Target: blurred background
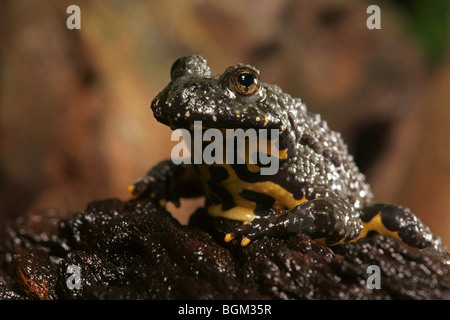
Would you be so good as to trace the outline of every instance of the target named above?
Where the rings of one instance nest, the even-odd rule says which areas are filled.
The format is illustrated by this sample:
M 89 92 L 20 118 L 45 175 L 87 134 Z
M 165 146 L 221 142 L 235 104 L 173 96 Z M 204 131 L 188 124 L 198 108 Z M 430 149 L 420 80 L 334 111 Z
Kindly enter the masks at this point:
M 302 98 L 311 111 L 322 114 L 332 128 L 342 133 L 359 166 L 371 182 L 377 201 L 395 203 L 408 207 L 450 246 L 450 60 L 449 41 L 450 2 L 446 0 L 400 0 L 380 1 L 344 0 L 156 1 L 62 1 L 2 0 L 0 4 L 0 222 L 31 210 L 55 208 L 70 212 L 82 210 L 90 200 L 112 197 L 127 198 L 127 186 L 161 160 L 171 156 L 170 130 L 155 121 L 149 108 L 151 100 L 168 83 L 171 64 L 179 57 L 199 53 L 205 57 L 214 73 L 220 73 L 228 66 L 243 61 L 259 68 L 263 81 L 277 84 L 286 92 Z M 368 30 L 366 7 L 376 3 L 381 9 L 381 30 Z M 81 8 L 81 30 L 68 30 L 66 9 L 73 3 Z M 176 214 L 182 222 L 187 222 L 187 214 L 199 203 L 190 201 Z

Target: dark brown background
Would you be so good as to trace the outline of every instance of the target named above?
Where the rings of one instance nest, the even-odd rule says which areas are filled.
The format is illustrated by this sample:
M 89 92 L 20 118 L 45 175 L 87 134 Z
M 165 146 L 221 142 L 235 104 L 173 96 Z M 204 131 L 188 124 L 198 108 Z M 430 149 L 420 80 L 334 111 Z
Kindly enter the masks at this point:
M 170 65 L 178 57 L 198 53 L 207 58 L 213 72 L 220 73 L 228 66 L 240 62 L 253 64 L 260 69 L 264 81 L 278 84 L 284 91 L 303 98 L 311 111 L 321 113 L 333 129 L 342 133 L 362 170 L 368 175 L 378 201 L 397 203 L 409 207 L 450 246 L 450 99 L 449 6 L 446 0 L 425 1 L 297 0 L 267 1 L 63 1 L 1 0 L 0 5 L 0 221 L 26 211 L 51 207 L 72 211 L 83 209 L 90 200 L 109 197 L 127 198 L 126 187 L 160 160 L 170 156 L 170 130 L 155 121 L 149 108 L 151 100 L 168 82 Z M 382 30 L 366 29 L 367 6 L 376 3 L 381 7 Z M 72 3 L 81 7 L 81 30 L 68 30 L 66 9 Z

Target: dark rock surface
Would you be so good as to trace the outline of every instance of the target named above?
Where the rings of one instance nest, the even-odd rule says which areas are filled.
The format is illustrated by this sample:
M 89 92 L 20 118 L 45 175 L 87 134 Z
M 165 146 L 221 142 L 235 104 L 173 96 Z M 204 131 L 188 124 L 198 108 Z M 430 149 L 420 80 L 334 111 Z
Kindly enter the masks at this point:
M 224 234 L 236 227 L 236 222 L 210 217 L 200 210 L 193 215 L 188 226 L 182 225 L 167 212 L 149 201 L 141 199 L 124 202 L 115 198 L 90 203 L 84 211 L 71 215 L 51 210 L 30 213 L 3 227 L 0 240 L 0 299 L 7 299 L 380 299 L 450 299 L 450 266 L 436 258 L 404 245 L 391 238 L 379 236 L 331 248 L 318 244 L 305 235 L 298 235 L 286 238 L 261 238 L 242 248 L 237 240 L 226 244 L 223 240 Z M 368 289 L 367 280 L 372 274 L 366 271 L 371 264 L 380 267 L 380 289 Z M 74 273 L 68 271 L 69 266 L 79 267 L 79 287 L 75 286 Z

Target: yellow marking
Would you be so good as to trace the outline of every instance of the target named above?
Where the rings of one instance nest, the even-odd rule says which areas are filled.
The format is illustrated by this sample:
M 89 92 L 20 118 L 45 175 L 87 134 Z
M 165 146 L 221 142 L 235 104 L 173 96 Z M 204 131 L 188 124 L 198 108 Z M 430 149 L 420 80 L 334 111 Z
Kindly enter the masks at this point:
M 268 121 L 269 123 L 268 114 L 265 114 L 264 117 L 264 126 L 267 125 Z
M 254 164 L 251 164 L 247 163 L 247 169 L 251 172 L 253 173 L 260 172 L 260 168 L 261 169 L 258 165 Z
M 161 199 L 159 202 L 159 204 L 162 208 L 166 208 L 167 202 L 165 199 Z
M 385 227 L 381 219 L 381 213 L 376 214 L 369 222 L 362 222 L 363 228 L 361 231 L 361 235 L 357 238 L 347 242 L 353 242 L 358 240 L 367 236 L 368 232 L 375 231 L 382 235 L 386 236 L 390 236 L 402 241 L 398 234 L 398 231 L 392 231 Z M 326 244 L 325 238 L 318 238 L 313 240 L 317 242 L 317 243 L 329 246 L 341 245 L 341 244 L 345 243 L 345 238 L 344 238 L 337 242 L 332 244 Z
M 345 238 L 343 238 L 337 242 L 332 244 L 328 244 L 328 246 L 331 246 L 340 245 L 344 243 L 345 243 Z
M 369 231 L 373 230 L 384 236 L 390 236 L 402 241 L 398 234 L 398 231 L 392 231 L 386 228 L 382 222 L 381 217 L 381 212 L 376 215 L 368 222 L 362 222 L 363 228 L 360 237 L 358 237 L 355 241 L 361 238 L 362 238 L 366 237 Z
M 276 157 L 279 159 L 287 159 L 287 153 L 288 149 L 279 150 L 278 148 L 275 148 L 275 154 L 277 150 L 278 151 L 278 155 L 274 154 L 273 156 L 272 154 L 272 146 L 271 139 L 267 139 L 266 142 L 266 148 L 265 150 L 268 156 L 272 156 Z M 263 137 L 258 137 L 258 143 L 256 147 L 257 147 L 257 151 L 259 152 L 259 147 L 263 142 Z M 247 148 L 246 153 L 249 153 Z M 248 160 L 246 157 L 246 162 L 248 162 Z
M 250 209 L 246 207 L 236 206 L 228 210 L 224 211 L 222 210 L 222 206 L 223 205 L 219 204 L 217 205 L 213 205 L 209 206 L 207 210 L 210 215 L 216 217 L 220 217 L 232 220 L 243 221 L 249 221 L 253 220 L 256 216 L 254 213 L 253 209 Z
M 247 246 L 251 241 L 249 238 L 245 237 L 241 240 L 241 246 Z
M 228 210 L 224 211 L 221 204 L 211 205 L 208 209 L 209 214 L 216 217 L 221 217 L 234 220 L 243 221 L 252 221 L 256 216 L 253 211 L 256 209 L 256 203 L 252 201 L 242 198 L 239 194 L 244 190 L 248 190 L 264 194 L 272 197 L 275 201 L 273 207 L 276 210 L 290 210 L 308 200 L 304 197 L 301 199 L 295 199 L 292 194 L 282 187 L 277 184 L 270 181 L 258 182 L 252 183 L 241 180 L 236 174 L 230 165 L 224 164 L 223 167 L 228 171 L 229 177 L 224 181 L 220 185 L 226 189 L 231 195 L 236 206 Z M 200 171 L 205 181 L 209 181 L 210 177 L 207 165 L 201 166 Z
M 135 186 L 133 185 L 129 185 L 127 189 L 131 200 L 134 199 L 138 198 L 145 190 L 143 190 L 140 192 L 136 194 L 133 193 L 135 189 Z M 150 197 L 152 198 L 156 198 L 156 194 L 154 193 L 150 193 Z
M 247 182 L 239 178 L 230 165 L 226 164 L 226 153 L 223 153 L 223 164 L 213 164 L 213 166 L 220 166 L 226 169 L 228 173 L 228 178 L 220 183 L 220 186 L 226 189 L 230 194 L 236 206 L 228 210 L 222 210 L 222 204 L 211 205 L 207 209 L 208 213 L 212 216 L 245 222 L 252 221 L 256 216 L 254 212 L 257 205 L 255 202 L 243 198 L 239 195 L 243 190 L 247 190 L 268 195 L 274 199 L 273 209 L 278 210 L 289 210 L 302 203 L 308 200 L 304 197 L 299 200 L 294 198 L 292 194 L 279 185 L 270 181 L 260 182 Z M 212 193 L 208 188 L 207 181 L 212 181 L 209 169 L 210 165 L 204 164 L 199 166 L 201 178 L 208 193 Z M 249 172 L 255 173 L 259 173 L 261 169 L 258 165 L 249 163 L 250 158 L 248 142 L 246 144 L 245 161 Z M 288 149 L 278 150 L 278 159 L 287 159 Z M 267 138 L 267 154 L 271 156 L 271 140 Z M 260 143 L 256 143 L 258 149 Z M 225 128 L 220 130 L 224 132 Z
M 326 241 L 324 237 L 320 238 L 312 239 L 319 244 L 324 245 L 326 245 Z
M 135 188 L 135 186 L 133 185 L 129 185 L 127 189 L 130 197 L 132 199 L 134 199 L 138 197 L 138 194 L 134 195 L 133 192 Z
M 289 150 L 285 149 L 284 150 L 280 150 L 279 153 L 279 159 L 287 159 L 287 151 Z
M 313 242 L 314 241 L 319 244 L 329 246 L 341 245 L 341 244 L 345 243 L 345 238 L 343 238 L 335 243 L 329 244 L 326 242 L 326 238 L 324 237 L 320 237 L 322 238 L 313 238 Z
M 226 241 L 224 242 L 229 242 L 235 238 L 231 233 L 227 233 L 225 236 L 224 240 Z

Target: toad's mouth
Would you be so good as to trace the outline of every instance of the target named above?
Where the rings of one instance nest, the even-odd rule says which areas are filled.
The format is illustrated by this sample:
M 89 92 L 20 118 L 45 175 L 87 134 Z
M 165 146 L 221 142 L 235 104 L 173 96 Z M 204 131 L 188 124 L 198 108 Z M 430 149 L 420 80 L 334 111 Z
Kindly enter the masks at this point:
M 249 161 L 249 155 L 261 157 L 261 153 L 279 160 L 283 160 L 287 158 L 288 149 L 292 149 L 287 130 L 281 131 L 277 128 L 271 130 L 263 126 L 263 130 L 259 130 L 252 121 L 241 124 L 226 122 L 218 125 L 217 121 L 203 121 L 203 118 L 197 120 L 181 118 L 171 118 L 162 116 L 155 112 L 154 115 L 157 120 L 175 131 L 180 129 L 184 141 L 189 141 L 188 145 L 191 155 L 195 153 L 193 148 L 199 148 L 203 152 L 207 148 L 216 150 L 216 148 L 222 148 L 223 161 L 229 161 L 228 157 L 231 153 L 234 160 L 235 155 L 240 157 L 245 160 L 245 163 L 254 163 Z M 265 159 L 266 163 L 262 165 L 257 162 L 259 167 L 269 164 Z
M 162 116 L 157 114 L 154 114 L 155 119 L 159 122 L 167 126 L 173 130 L 181 129 L 185 129 L 189 131 L 194 130 L 194 126 L 199 126 L 204 131 L 210 129 L 218 129 L 221 131 L 228 129 L 241 129 L 246 130 L 251 128 L 256 129 L 254 125 L 248 124 L 234 124 L 227 123 L 219 124 L 215 122 L 207 121 L 203 119 L 192 121 L 192 119 L 171 118 Z
M 257 130 L 262 129 L 278 129 L 282 132 L 282 128 L 279 122 L 273 122 L 268 120 L 268 117 L 256 116 L 251 116 L 247 114 L 236 116 L 229 114 L 206 114 L 198 112 L 189 112 L 188 116 L 182 117 L 179 113 L 174 116 L 167 114 L 163 114 L 154 110 L 153 114 L 156 120 L 174 130 L 179 129 L 186 129 L 190 131 L 194 129 L 194 125 L 199 126 L 203 129 L 231 129 L 235 130 L 240 129 L 244 130 L 253 129 Z

